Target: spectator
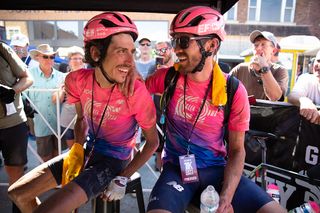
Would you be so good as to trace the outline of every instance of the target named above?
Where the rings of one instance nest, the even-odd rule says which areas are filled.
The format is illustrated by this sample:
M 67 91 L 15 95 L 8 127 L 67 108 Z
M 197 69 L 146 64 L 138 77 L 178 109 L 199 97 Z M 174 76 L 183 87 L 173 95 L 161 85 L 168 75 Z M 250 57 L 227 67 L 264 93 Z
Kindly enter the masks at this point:
M 140 39 L 138 43 L 139 43 L 140 55 L 140 59 L 136 61 L 136 63 L 135 64 L 137 69 L 144 79 L 147 77 L 149 70 L 155 65 L 155 61 L 156 60 L 152 59 L 151 50 L 151 41 L 147 38 L 144 38 Z
M 247 178 L 242 176 L 245 156 L 244 145 L 244 136 L 249 127 L 249 105 L 245 88 L 240 82 L 233 99 L 228 126 L 229 134 L 228 151 L 223 142 L 224 128 L 223 122 L 224 110 L 219 110 L 226 104 L 227 98 L 226 89 L 227 75 L 222 72 L 215 60 L 221 42 L 225 37 L 223 16 L 210 7 L 196 6 L 181 11 L 176 15 L 171 24 L 170 31 L 172 38 L 172 45 L 179 62 L 175 66 L 179 73 L 174 92 L 170 101 L 164 104 L 166 108 L 166 139 L 163 157 L 163 170 L 152 191 L 149 199 L 148 212 L 184 212 L 190 200 L 209 185 L 213 185 L 218 191 L 220 195 L 219 207 L 217 212 L 231 212 L 233 208 L 238 212 L 285 212 L 285 210 L 264 191 L 257 185 Z M 161 93 L 165 92 L 164 83 L 167 72 L 176 72 L 169 69 L 155 71 L 153 75 L 147 78 L 146 85 L 151 93 Z
M 279 59 L 279 55 L 281 48 L 279 44 L 277 43 L 276 45 L 275 52 L 271 57 L 271 61 L 272 63 L 276 63 L 280 65 L 282 65 L 282 64 Z
M 39 154 L 43 161 L 47 161 L 54 157 L 58 155 L 58 139 L 52 131 L 47 125 L 41 116 L 43 116 L 54 131 L 57 131 L 57 114 L 56 103 L 57 97 L 56 92 L 38 91 L 29 91 L 26 93 L 30 99 L 36 107 L 37 112 L 34 117 L 34 126 L 36 139 L 37 149 L 37 153 Z M 34 83 L 30 89 L 58 89 L 62 87 L 64 82 L 65 74 L 62 73 L 53 68 L 55 55 L 57 53 L 47 44 L 41 44 L 35 49 L 30 51 L 31 58 L 39 62 L 39 66 L 30 68 L 30 72 L 34 79 Z M 63 93 L 60 91 L 58 94 L 58 100 L 61 101 L 63 100 Z
M 11 185 L 23 175 L 24 171 L 24 166 L 27 162 L 28 129 L 26 123 L 27 119 L 23 107 L 21 92 L 28 88 L 33 82 L 28 70 L 23 62 L 13 50 L 9 46 L 2 42 L 0 42 L 0 62 L 1 66 L 0 79 L 0 149 L 4 158 L 4 164 L 9 180 L 9 186 Z M 14 213 L 20 212 L 14 204 L 12 211 Z
M 62 105 L 62 109 L 60 118 L 61 126 L 61 133 L 65 133 L 63 132 L 66 131 L 64 136 L 66 140 L 67 146 L 71 149 L 72 146 L 75 141 L 74 140 L 74 125 L 73 120 L 76 115 L 76 111 L 75 106 L 76 105 L 65 102 Z M 68 68 L 69 72 L 72 72 L 80 69 L 85 68 L 84 57 L 84 52 L 82 48 L 75 46 L 74 46 L 70 48 L 68 55 L 69 64 Z M 72 123 L 70 126 L 71 121 Z
M 135 63 L 135 65 L 137 69 L 143 78 L 144 79 L 146 78 L 150 70 L 154 69 L 155 64 L 155 60 L 153 58 L 152 60 L 151 50 L 152 52 L 151 45 L 151 41 L 147 38 L 144 38 L 140 39 L 138 43 L 139 43 L 140 57 Z M 137 148 L 139 148 L 144 137 L 141 132 L 141 128 L 139 126 L 137 136 Z
M 300 75 L 291 92 L 288 96 L 288 101 L 293 104 L 300 107 L 300 114 L 312 123 L 320 125 L 320 111 L 318 110 L 316 105 L 320 106 L 320 51 L 318 51 L 314 61 L 312 74 L 307 73 Z
M 29 42 L 29 40 L 27 36 L 19 33 L 17 34 L 12 35 L 10 45 L 12 48 L 23 62 L 30 68 L 29 64 L 33 66 L 39 65 L 38 64 L 38 63 L 31 59 L 31 58 L 28 52 Z M 29 102 L 24 97 L 23 99 L 24 111 L 25 111 L 27 118 L 27 124 L 29 131 L 29 136 L 34 139 L 34 124 L 33 120 L 34 114 L 34 109 L 31 107 Z
M 172 46 L 169 42 L 165 41 L 161 41 L 155 44 L 155 52 L 158 58 L 162 59 L 160 64 L 155 65 L 154 67 L 149 70 L 149 72 L 148 76 L 152 74 L 156 69 L 167 68 L 173 66 L 174 62 L 175 55 Z M 164 139 L 163 135 L 159 132 L 159 147 L 157 150 L 155 158 L 155 169 L 156 171 L 160 171 L 161 167 L 161 152 L 163 148 L 164 143 Z M 157 125 L 161 128 L 163 124 L 160 123 L 161 112 L 160 105 L 161 95 L 159 94 L 154 94 L 153 97 L 154 103 L 156 108 L 157 116 Z
M 38 63 L 36 61 L 32 60 L 28 52 L 29 44 L 29 39 L 26 35 L 19 33 L 12 35 L 10 45 L 17 54 L 26 65 L 30 68 L 38 65 Z
M 299 62 L 297 65 L 296 79 L 295 80 L 296 82 L 299 77 L 303 72 L 303 67 Z
M 252 58 L 251 62 L 247 63 L 245 62 L 238 65 L 231 70 L 230 74 L 238 78 L 244 85 L 247 91 L 249 96 L 253 95 L 259 99 L 268 99 L 272 101 L 276 101 L 280 99 L 284 99 L 288 86 L 288 73 L 286 69 L 282 66 L 271 61 L 273 56 L 277 53 L 277 43 L 276 39 L 272 33 L 266 31 L 262 31 L 254 30 L 250 35 L 250 40 L 254 45 L 254 55 Z
M 155 110 L 151 97 L 143 83 L 135 81 L 135 91 L 132 97 L 126 98 L 120 91 L 121 85 L 125 80 L 129 71 L 135 67 L 133 57 L 135 50 L 134 41 L 138 36 L 136 27 L 128 17 L 120 13 L 114 12 L 105 12 L 94 17 L 88 21 L 84 29 L 85 55 L 86 61 L 95 68 L 89 69 L 82 69 L 68 74 L 66 81 L 66 86 L 69 102 L 75 104 L 78 117 L 75 126 L 75 138 L 76 142 L 69 153 L 65 156 L 60 156 L 47 163 L 41 165 L 29 173 L 9 188 L 9 195 L 23 212 L 69 212 L 99 195 L 107 188 L 105 197 L 110 200 L 121 199 L 124 195 L 128 178 L 148 160 L 158 146 L 158 140 L 155 126 L 156 118 Z M 135 135 L 137 123 L 141 126 L 147 139 L 146 146 L 130 161 L 130 156 L 135 143 Z M 62 182 L 66 182 L 72 180 L 50 197 L 38 207 L 35 197 L 46 191 L 55 187 Z M 87 142 L 86 151 L 87 162 L 84 166 L 84 170 L 73 180 L 76 175 L 82 166 L 84 151 L 82 147 L 87 135 L 88 127 L 90 138 Z M 72 168 L 78 168 L 77 172 L 73 172 Z

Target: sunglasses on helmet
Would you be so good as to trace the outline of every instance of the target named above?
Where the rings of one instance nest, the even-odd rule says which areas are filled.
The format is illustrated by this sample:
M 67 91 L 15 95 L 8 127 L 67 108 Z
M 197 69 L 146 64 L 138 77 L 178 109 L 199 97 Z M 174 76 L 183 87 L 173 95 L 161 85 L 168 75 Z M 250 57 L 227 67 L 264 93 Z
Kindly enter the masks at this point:
M 204 36 L 194 37 L 184 36 L 180 36 L 182 37 L 173 38 L 171 39 L 171 43 L 174 49 L 178 44 L 181 49 L 186 49 L 190 46 L 189 45 L 190 40 L 198 40 L 205 39 L 209 39 L 212 37 Z

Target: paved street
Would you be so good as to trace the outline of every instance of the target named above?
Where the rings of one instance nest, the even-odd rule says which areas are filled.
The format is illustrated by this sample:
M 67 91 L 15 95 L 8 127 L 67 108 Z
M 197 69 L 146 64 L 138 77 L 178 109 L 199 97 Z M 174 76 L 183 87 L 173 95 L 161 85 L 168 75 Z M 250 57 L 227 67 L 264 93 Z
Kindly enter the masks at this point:
M 149 161 L 150 169 L 146 163 L 139 171 L 142 181 L 143 190 L 145 206 L 147 205 L 147 201 L 149 197 L 152 188 L 156 180 L 156 175 L 159 175 L 159 172 L 155 172 L 151 171 L 154 167 L 155 162 L 154 161 L 154 155 Z M 11 213 L 11 203 L 7 197 L 7 193 L 8 185 L 7 176 L 4 170 L 4 167 L 0 167 L 0 213 Z M 128 193 L 120 203 L 121 213 L 134 213 L 138 212 L 138 207 L 136 198 L 129 194 Z M 39 165 L 39 161 L 37 159 L 33 154 L 29 148 L 28 151 L 28 171 Z M 83 213 L 88 213 L 92 212 L 91 207 L 91 202 L 89 202 L 80 208 L 78 212 Z M 54 192 L 54 190 L 51 190 L 40 197 L 41 201 L 42 200 L 46 199 L 50 194 Z M 29 144 L 35 149 L 35 141 L 29 139 Z

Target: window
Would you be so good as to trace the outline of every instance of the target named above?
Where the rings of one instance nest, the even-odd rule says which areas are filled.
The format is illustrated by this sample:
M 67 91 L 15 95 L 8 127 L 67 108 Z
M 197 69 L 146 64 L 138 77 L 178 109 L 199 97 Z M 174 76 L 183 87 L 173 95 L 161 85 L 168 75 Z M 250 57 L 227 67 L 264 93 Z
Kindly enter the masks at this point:
M 296 0 L 249 0 L 248 17 L 249 21 L 271 22 L 293 22 L 295 6 Z
M 16 26 L 18 27 L 6 27 L 6 31 L 7 37 L 6 39 L 10 40 L 12 36 L 13 35 L 19 33 L 21 33 L 20 27 Z
M 37 39 L 53 39 L 55 34 L 55 29 L 54 22 L 52 21 L 35 21 L 33 22 L 34 30 L 34 38 Z
M 134 21 L 138 29 L 139 35 L 139 39 L 143 38 L 144 37 L 148 38 L 153 41 L 165 41 L 169 40 L 169 35 L 168 33 L 169 29 L 169 25 L 168 21 Z
M 78 28 L 78 21 L 57 21 L 57 38 L 60 39 L 77 39 L 79 35 Z
M 239 4 L 235 4 L 230 10 L 229 8 L 229 11 L 224 14 L 224 19 L 230 21 L 236 21 L 237 19 L 237 5 Z

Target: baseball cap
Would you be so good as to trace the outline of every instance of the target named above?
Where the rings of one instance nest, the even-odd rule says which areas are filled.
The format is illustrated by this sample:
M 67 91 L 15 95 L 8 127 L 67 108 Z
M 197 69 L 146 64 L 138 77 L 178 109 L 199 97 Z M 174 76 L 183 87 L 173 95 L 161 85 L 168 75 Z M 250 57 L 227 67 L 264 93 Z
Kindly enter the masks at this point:
M 252 32 L 251 32 L 250 36 L 250 40 L 253 44 L 255 40 L 258 36 L 261 36 L 268 40 L 272 42 L 274 46 L 275 47 L 279 49 L 278 47 L 281 47 L 278 44 L 278 43 L 273 33 L 266 31 L 262 31 L 256 30 Z
M 23 34 L 19 33 L 17 34 L 12 35 L 11 39 L 10 46 L 15 46 L 24 47 L 28 45 L 29 44 L 29 40 L 27 36 Z
M 139 40 L 139 44 L 140 44 L 144 41 L 152 42 L 149 40 L 151 39 L 145 38 L 143 38 Z

